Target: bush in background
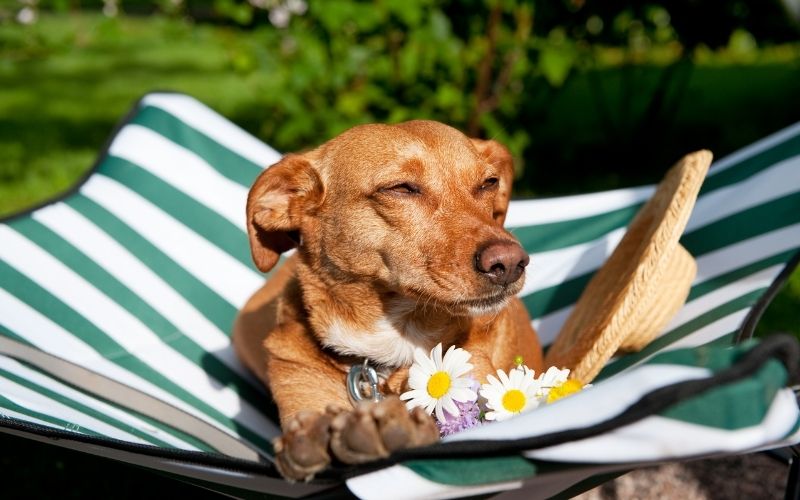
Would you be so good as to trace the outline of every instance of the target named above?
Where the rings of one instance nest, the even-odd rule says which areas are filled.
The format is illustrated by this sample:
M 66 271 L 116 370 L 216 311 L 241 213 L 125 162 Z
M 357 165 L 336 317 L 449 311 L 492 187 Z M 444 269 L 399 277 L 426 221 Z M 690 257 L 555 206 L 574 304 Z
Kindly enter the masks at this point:
M 173 24 L 192 30 L 198 23 L 218 25 L 230 69 L 248 86 L 254 97 L 236 111 L 237 119 L 256 126 L 256 133 L 282 151 L 311 147 L 356 124 L 424 118 L 442 120 L 472 135 L 494 137 L 509 146 L 518 161 L 519 187 L 527 194 L 599 189 L 651 181 L 687 149 L 707 147 L 720 154 L 728 152 L 800 118 L 800 101 L 793 97 L 800 80 L 799 26 L 779 0 L 681 1 L 670 2 L 475 0 L 378 0 L 148 0 L 3 0 L 0 16 L 22 22 L 31 17 L 30 11 L 101 10 L 107 16 L 158 13 L 153 22 L 175 17 Z M 63 40 L 79 51 L 83 37 L 76 35 L 74 40 Z

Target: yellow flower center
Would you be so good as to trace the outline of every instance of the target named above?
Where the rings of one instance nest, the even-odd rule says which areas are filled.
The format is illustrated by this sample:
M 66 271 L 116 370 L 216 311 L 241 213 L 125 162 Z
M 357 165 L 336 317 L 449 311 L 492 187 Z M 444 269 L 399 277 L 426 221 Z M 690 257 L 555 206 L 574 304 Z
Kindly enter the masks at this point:
M 570 379 L 561 384 L 552 388 L 548 394 L 547 403 L 552 403 L 557 400 L 578 392 L 583 388 L 583 384 L 579 381 L 574 379 Z
M 511 389 L 504 394 L 502 398 L 502 406 L 508 411 L 512 413 L 519 413 L 524 408 L 526 401 L 525 395 L 519 389 Z
M 427 392 L 432 398 L 439 399 L 447 393 L 451 385 L 451 379 L 448 373 L 443 371 L 438 371 L 431 376 L 427 385 Z

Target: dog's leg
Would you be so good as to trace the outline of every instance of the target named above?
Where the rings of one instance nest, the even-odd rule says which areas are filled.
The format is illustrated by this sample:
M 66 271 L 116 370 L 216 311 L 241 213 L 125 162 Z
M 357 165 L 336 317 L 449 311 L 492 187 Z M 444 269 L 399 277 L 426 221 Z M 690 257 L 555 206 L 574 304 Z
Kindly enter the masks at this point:
M 419 407 L 409 412 L 397 396 L 391 396 L 377 403 L 361 403 L 355 410 L 349 411 L 330 406 L 325 413 L 305 411 L 297 413 L 285 426 L 284 435 L 275 440 L 276 464 L 280 473 L 289 480 L 310 480 L 315 474 L 328 466 L 334 458 L 344 463 L 355 464 L 386 457 L 394 451 L 406 448 L 431 444 L 439 440 L 439 432 L 434 420 Z

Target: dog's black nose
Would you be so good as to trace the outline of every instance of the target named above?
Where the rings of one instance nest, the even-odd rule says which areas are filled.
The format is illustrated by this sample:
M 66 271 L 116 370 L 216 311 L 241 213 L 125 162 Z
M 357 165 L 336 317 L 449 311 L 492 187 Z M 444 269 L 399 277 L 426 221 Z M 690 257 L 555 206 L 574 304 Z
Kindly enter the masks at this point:
M 529 262 L 529 256 L 517 242 L 511 241 L 493 241 L 478 249 L 475 255 L 475 266 L 478 272 L 482 274 L 495 284 L 506 285 L 513 283 L 519 279 Z

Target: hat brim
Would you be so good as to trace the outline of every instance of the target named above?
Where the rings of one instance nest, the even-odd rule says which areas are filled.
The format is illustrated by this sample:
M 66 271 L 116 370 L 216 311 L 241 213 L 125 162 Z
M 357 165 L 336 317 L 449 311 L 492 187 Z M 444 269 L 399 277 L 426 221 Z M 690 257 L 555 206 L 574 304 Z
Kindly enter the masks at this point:
M 571 369 L 571 376 L 585 383 L 591 381 L 621 346 L 628 349 L 640 349 L 659 333 L 684 303 L 696 272 L 694 260 L 678 243 L 688 221 L 701 186 L 711 163 L 712 155 L 709 151 L 703 150 L 685 156 L 669 170 L 651 198 L 640 210 L 630 224 L 625 235 L 609 258 L 591 279 L 548 352 L 545 361 L 546 365 Z

